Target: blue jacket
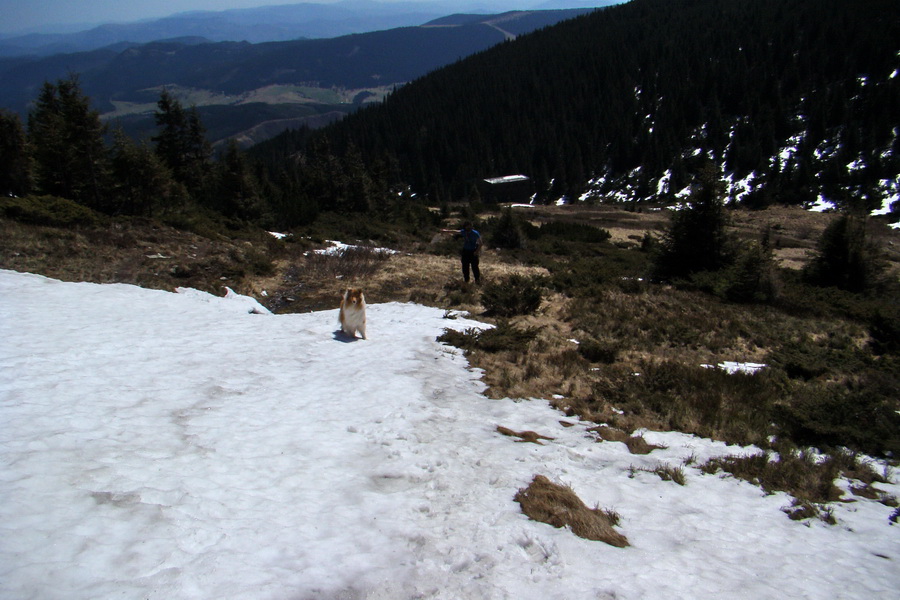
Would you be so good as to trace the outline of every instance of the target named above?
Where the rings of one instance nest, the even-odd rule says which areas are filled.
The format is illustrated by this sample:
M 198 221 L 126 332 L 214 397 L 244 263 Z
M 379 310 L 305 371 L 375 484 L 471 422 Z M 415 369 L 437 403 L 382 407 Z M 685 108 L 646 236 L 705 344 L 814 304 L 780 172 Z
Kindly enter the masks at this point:
M 473 229 L 467 233 L 465 229 L 461 229 L 458 235 L 464 239 L 463 250 L 466 251 L 473 251 L 477 249 L 480 238 L 480 233 L 476 230 Z

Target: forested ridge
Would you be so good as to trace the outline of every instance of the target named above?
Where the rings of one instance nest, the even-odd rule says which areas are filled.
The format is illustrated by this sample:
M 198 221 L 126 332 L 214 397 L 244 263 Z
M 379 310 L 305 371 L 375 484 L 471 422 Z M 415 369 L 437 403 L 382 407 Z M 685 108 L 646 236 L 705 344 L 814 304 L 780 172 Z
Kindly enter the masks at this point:
M 775 203 L 799 205 L 824 200 L 863 212 L 882 207 L 900 191 L 900 8 L 891 0 L 634 0 L 527 34 L 449 65 L 395 90 L 384 102 L 365 108 L 322 130 L 296 129 L 244 152 L 233 142 L 214 152 L 196 107 L 184 107 L 166 90 L 160 95 L 153 138 L 139 141 L 106 129 L 76 74 L 42 88 L 24 125 L 16 114 L 1 112 L 0 183 L 3 195 L 56 195 L 108 214 L 155 215 L 204 210 L 270 227 L 287 228 L 310 223 L 323 211 L 376 213 L 390 219 L 417 204 L 480 199 L 477 184 L 485 178 L 518 173 L 531 177 L 537 202 L 574 201 L 678 202 L 711 164 L 727 198 L 755 208 Z
M 853 198 L 873 208 L 896 186 L 900 165 L 900 76 L 900 6 L 889 0 L 634 0 L 521 37 L 434 72 L 394 92 L 384 103 L 360 111 L 310 139 L 308 132 L 291 132 L 257 150 L 270 160 L 324 146 L 337 155 L 390 165 L 417 191 L 440 201 L 467 196 L 478 179 L 518 172 L 531 176 L 542 199 L 592 192 L 594 198 L 671 199 L 688 184 L 699 160 L 712 159 L 732 183 L 731 194 L 751 205 L 812 202 L 820 195 L 839 204 Z

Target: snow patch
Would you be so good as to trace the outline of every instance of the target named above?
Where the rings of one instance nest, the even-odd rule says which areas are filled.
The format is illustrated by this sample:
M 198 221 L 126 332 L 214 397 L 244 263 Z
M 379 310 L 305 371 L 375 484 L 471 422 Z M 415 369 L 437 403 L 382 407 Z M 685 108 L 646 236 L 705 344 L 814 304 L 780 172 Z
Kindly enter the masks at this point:
M 561 600 L 571 598 L 790 598 L 864 600 L 895 597 L 900 585 L 900 570 L 885 567 L 900 559 L 900 537 L 888 519 L 893 509 L 863 498 L 833 505 L 837 526 L 789 520 L 782 511 L 791 498 L 727 477 L 704 475 L 697 466 L 712 458 L 760 451 L 673 432 L 641 431 L 647 442 L 662 447 L 648 455 L 631 455 L 622 443 L 596 441 L 590 423 L 567 419 L 544 399 L 492 399 L 461 351 L 435 341 L 445 328 L 462 330 L 482 324 L 434 308 L 396 303 L 369 305 L 369 340 L 350 342 L 337 336 L 337 310 L 264 317 L 246 314 L 246 298 L 232 292 L 223 298 L 182 288 L 177 294 L 128 286 L 62 282 L 34 275 L 0 271 L 0 516 L 1 598 L 104 598 L 255 599 L 316 598 L 407 598 Z M 586 504 L 616 511 L 631 548 L 614 548 L 526 518 L 513 498 L 537 473 L 571 487 Z M 495 431 L 498 425 L 551 437 L 542 445 L 517 443 Z M 663 465 L 683 468 L 686 485 L 663 481 L 651 471 Z M 900 486 L 894 478 L 879 489 L 900 497 Z

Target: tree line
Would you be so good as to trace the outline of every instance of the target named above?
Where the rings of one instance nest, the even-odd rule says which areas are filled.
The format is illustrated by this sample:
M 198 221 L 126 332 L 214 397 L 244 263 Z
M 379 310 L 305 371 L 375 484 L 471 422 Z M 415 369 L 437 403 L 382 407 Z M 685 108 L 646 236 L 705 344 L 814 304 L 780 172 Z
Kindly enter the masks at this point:
M 265 162 L 249 156 L 232 139 L 214 152 L 196 107 L 185 108 L 167 89 L 161 92 L 154 115 L 157 133 L 148 140 L 134 141 L 120 129 L 106 127 L 82 90 L 76 74 L 65 79 L 44 83 L 25 124 L 15 113 L 0 110 L 0 193 L 6 196 L 47 195 L 69 199 L 104 214 L 154 217 L 179 212 L 209 211 L 231 219 L 268 226 L 289 228 L 314 221 L 321 210 L 382 213 L 401 211 L 410 196 L 404 192 L 396 169 L 387 162 L 364 163 L 360 154 L 345 150 L 340 157 L 332 153 L 324 140 L 308 152 L 281 156 Z M 307 138 L 311 132 L 305 128 L 295 134 Z
M 44 83 L 24 125 L 16 114 L 6 111 L 0 112 L 0 129 L 3 141 L 0 150 L 0 193 L 15 196 L 41 194 L 69 199 L 98 212 L 111 215 L 154 216 L 173 210 L 210 209 L 228 216 L 246 219 L 260 219 L 264 211 L 259 185 L 249 162 L 233 141 L 216 158 L 196 109 L 183 107 L 178 99 L 165 90 L 161 93 L 155 114 L 157 134 L 148 141 L 135 141 L 119 130 L 108 130 L 82 90 L 76 74 L 65 79 Z

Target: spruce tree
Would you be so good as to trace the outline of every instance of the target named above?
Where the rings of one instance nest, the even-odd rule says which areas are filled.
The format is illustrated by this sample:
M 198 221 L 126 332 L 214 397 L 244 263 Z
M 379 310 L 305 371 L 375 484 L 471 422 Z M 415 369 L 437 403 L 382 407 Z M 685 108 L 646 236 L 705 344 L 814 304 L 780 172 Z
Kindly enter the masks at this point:
M 506 208 L 501 214 L 494 229 L 491 239 L 491 243 L 498 248 L 516 249 L 525 247 L 525 238 L 520 221 L 514 214 L 511 208 Z
M 218 164 L 215 206 L 219 211 L 228 216 L 244 219 L 257 219 L 261 216 L 263 211 L 258 182 L 248 162 L 239 149 L 235 140 L 231 139 L 228 143 L 226 150 Z
M 23 125 L 17 114 L 4 110 L 0 110 L 0 194 L 7 196 L 23 196 L 30 192 L 32 185 L 32 174 L 30 153 Z
M 691 195 L 685 207 L 672 213 L 670 223 L 661 243 L 654 265 L 654 277 L 663 280 L 673 280 L 687 277 L 695 273 L 707 271 L 717 271 L 729 265 L 732 260 L 732 250 L 726 230 L 727 220 L 724 204 L 724 188 L 717 175 L 716 167 L 709 162 L 701 169 L 697 181 L 692 187 Z
M 98 112 L 90 108 L 90 100 L 82 93 L 77 75 L 71 75 L 68 79 L 60 80 L 55 84 L 45 82 L 28 120 L 28 135 L 35 162 L 37 187 L 41 192 L 70 199 L 99 210 L 106 210 L 105 190 L 107 165 L 106 150 L 103 139 L 104 128 L 100 120 Z
M 825 287 L 834 287 L 853 292 L 864 292 L 874 287 L 879 281 L 884 269 L 884 262 L 877 248 L 868 240 L 866 228 L 868 219 L 864 214 L 847 212 L 835 219 L 824 231 L 818 242 L 816 255 L 804 271 L 805 278 L 812 284 Z
M 152 216 L 160 211 L 184 202 L 186 193 L 181 185 L 175 182 L 170 171 L 147 144 L 138 144 L 126 136 L 122 130 L 116 130 L 111 154 L 111 168 L 114 182 L 113 191 L 114 212 L 124 214 L 142 216 Z
M 157 103 L 158 110 L 154 114 L 159 133 L 151 139 L 156 145 L 156 153 L 167 167 L 171 170 L 175 179 L 184 185 L 195 199 L 202 200 L 205 195 L 207 182 L 211 167 L 210 157 L 212 152 L 211 147 L 205 136 L 205 131 L 196 108 L 185 110 L 179 101 L 166 90 L 163 90 Z

